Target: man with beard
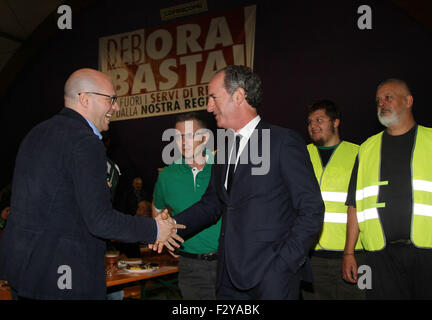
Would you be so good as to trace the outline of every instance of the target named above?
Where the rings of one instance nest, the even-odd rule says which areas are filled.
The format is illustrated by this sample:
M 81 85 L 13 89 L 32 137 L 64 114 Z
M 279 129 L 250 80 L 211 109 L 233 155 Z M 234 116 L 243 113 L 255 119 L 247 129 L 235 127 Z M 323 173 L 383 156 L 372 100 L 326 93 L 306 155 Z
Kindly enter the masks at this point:
M 388 129 L 371 137 L 360 146 L 358 167 L 354 168 L 351 180 L 347 202 L 350 207 L 348 215 L 347 240 L 342 270 L 344 279 L 353 283 L 357 280 L 356 261 L 354 257 L 354 246 L 359 236 L 365 250 L 367 250 L 366 261 L 372 273 L 371 290 L 367 290 L 367 299 L 432 299 L 432 276 L 430 272 L 432 261 L 432 191 L 432 171 L 429 166 L 432 155 L 432 129 L 417 125 L 412 114 L 413 97 L 407 84 L 400 79 L 390 79 L 383 82 L 378 86 L 376 96 L 378 119 Z
M 358 153 L 358 145 L 341 140 L 339 130 L 341 115 L 339 108 L 332 100 L 319 100 L 308 107 L 308 132 L 312 142 L 307 147 L 321 191 L 325 206 L 324 224 L 317 243 L 312 253 L 311 262 L 315 280 L 312 288 L 308 288 L 305 282 L 302 293 L 304 299 L 362 299 L 364 294 L 355 284 L 345 282 L 340 275 L 340 270 L 346 238 L 347 206 L 345 205 L 351 173 Z M 359 250 L 363 249 L 359 241 L 354 249 Z

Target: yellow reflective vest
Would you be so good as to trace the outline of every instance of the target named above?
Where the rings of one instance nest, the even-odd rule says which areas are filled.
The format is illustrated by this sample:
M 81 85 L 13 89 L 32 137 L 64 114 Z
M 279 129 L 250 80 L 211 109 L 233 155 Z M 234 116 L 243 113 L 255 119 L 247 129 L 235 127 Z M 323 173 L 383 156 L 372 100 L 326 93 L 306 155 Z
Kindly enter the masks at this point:
M 366 250 L 371 251 L 382 250 L 385 246 L 385 238 L 379 216 L 378 212 L 378 208 L 385 207 L 385 203 L 379 203 L 378 198 L 380 186 L 388 184 L 388 181 L 380 181 L 381 145 L 383 132 L 371 137 L 360 146 L 359 155 L 359 165 L 357 183 L 356 197 L 357 217 L 359 225 L 361 242 Z M 413 205 L 411 225 L 411 240 L 415 246 L 423 248 L 432 248 L 432 169 L 431 165 L 432 157 L 432 128 L 428 128 L 418 125 L 416 133 L 414 146 L 411 161 L 411 168 L 413 200 Z
M 320 155 L 317 147 L 313 143 L 307 146 L 316 177 L 320 186 L 322 196 L 325 206 L 324 224 L 317 244 L 314 250 L 322 250 L 343 251 L 345 246 L 346 238 L 347 208 L 345 204 L 352 171 L 358 152 L 358 145 L 344 141 L 342 141 L 334 151 L 325 167 L 323 167 Z M 355 249 L 362 249 L 360 242 L 359 240 Z

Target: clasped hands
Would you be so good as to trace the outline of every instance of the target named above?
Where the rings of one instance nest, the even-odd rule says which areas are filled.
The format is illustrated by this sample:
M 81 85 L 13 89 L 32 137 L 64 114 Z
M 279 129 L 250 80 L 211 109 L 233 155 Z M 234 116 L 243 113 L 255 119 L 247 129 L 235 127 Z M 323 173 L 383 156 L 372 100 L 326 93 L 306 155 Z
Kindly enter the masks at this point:
M 158 237 L 154 244 L 149 244 L 149 248 L 160 253 L 165 245 L 170 251 L 173 251 L 180 246 L 179 242 L 182 243 L 185 241 L 177 234 L 177 229 L 185 229 L 187 226 L 180 224 L 176 224 L 175 220 L 170 217 L 166 208 L 154 218 L 158 226 Z

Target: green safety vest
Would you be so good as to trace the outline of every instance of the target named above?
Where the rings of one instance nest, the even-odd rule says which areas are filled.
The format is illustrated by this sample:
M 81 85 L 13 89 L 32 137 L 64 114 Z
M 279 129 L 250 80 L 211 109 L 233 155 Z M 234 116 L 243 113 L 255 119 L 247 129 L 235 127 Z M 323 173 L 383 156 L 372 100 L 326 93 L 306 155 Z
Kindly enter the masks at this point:
M 369 251 L 376 251 L 385 248 L 385 239 L 378 213 L 378 208 L 385 207 L 385 203 L 378 203 L 379 190 L 381 185 L 387 185 L 389 181 L 380 181 L 381 144 L 383 132 L 381 132 L 371 137 L 360 146 L 359 155 L 359 165 L 357 183 L 356 198 L 357 216 L 360 232 L 360 239 L 365 249 Z M 415 246 L 423 248 L 432 248 L 432 171 L 430 164 L 432 157 L 432 128 L 428 128 L 418 125 L 415 140 L 411 161 L 411 167 L 413 198 L 413 205 L 411 225 L 411 240 Z
M 317 244 L 314 250 L 324 250 L 343 251 L 344 249 L 346 240 L 347 208 L 345 204 L 351 175 L 358 152 L 358 145 L 344 141 L 342 141 L 334 151 L 327 164 L 324 168 L 319 154 L 318 148 L 312 143 L 307 146 L 316 177 L 320 186 L 322 196 L 325 206 L 324 224 Z M 363 249 L 359 241 L 358 241 L 355 249 Z

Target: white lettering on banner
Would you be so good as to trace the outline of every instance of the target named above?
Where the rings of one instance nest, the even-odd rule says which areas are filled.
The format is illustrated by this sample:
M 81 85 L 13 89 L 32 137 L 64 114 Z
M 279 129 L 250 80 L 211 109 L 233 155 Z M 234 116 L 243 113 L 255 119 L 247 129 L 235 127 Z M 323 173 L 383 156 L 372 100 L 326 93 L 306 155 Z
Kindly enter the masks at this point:
M 201 34 L 201 29 L 199 25 L 193 24 L 185 24 L 187 25 L 177 26 L 177 55 L 183 55 L 187 53 L 187 48 L 189 48 L 191 53 L 199 52 L 202 51 L 202 47 L 200 45 L 197 40 Z
M 205 109 L 207 102 L 207 85 L 216 71 L 232 64 L 253 66 L 253 56 L 255 36 L 255 25 L 256 5 L 234 9 L 228 12 L 191 18 L 185 21 L 169 24 L 162 27 L 155 27 L 99 38 L 99 69 L 110 76 L 114 84 L 118 98 L 120 110 L 113 115 L 111 121 L 122 120 Z M 166 99 L 159 101 L 154 101 L 150 94 L 164 94 Z
M 205 48 L 204 50 L 211 50 L 215 48 L 217 44 L 221 44 L 226 47 L 232 45 L 233 43 L 232 37 L 225 17 L 218 17 L 211 20 L 208 36 L 206 37 Z

